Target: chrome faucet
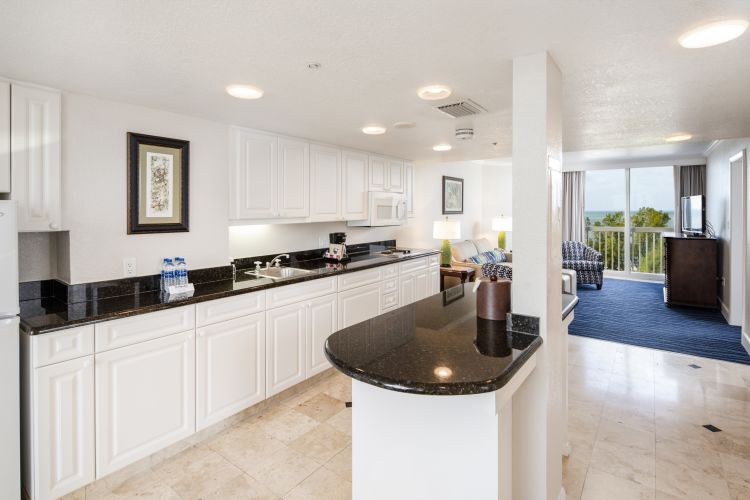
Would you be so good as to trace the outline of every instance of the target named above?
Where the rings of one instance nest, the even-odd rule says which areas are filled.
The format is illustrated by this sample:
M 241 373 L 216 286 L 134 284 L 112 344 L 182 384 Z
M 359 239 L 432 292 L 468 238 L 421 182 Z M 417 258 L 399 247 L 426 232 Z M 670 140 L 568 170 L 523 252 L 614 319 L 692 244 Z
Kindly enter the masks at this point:
M 268 268 L 272 266 L 279 267 L 280 267 L 281 263 L 281 258 L 287 257 L 285 258 L 289 259 L 290 258 L 290 254 L 280 254 L 272 259 L 270 262 L 266 262 L 266 268 Z

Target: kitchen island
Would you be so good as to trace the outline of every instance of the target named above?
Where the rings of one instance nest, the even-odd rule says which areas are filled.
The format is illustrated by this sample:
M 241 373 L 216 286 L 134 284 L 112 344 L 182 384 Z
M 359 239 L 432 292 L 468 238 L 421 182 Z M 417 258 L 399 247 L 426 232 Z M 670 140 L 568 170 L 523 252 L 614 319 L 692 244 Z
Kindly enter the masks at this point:
M 469 286 L 460 285 L 436 295 L 334 333 L 325 343 L 326 355 L 334 367 L 353 378 L 353 497 L 361 500 L 390 498 L 471 499 L 511 499 L 512 396 L 536 366 L 536 352 L 542 344 L 537 319 L 512 314 L 507 321 L 489 321 L 476 318 L 476 299 Z

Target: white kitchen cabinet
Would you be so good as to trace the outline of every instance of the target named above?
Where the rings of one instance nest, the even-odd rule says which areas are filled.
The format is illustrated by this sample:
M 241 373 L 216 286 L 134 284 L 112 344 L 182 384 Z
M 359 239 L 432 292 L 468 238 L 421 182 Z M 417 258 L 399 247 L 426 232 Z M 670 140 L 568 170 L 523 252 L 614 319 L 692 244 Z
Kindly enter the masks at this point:
M 373 318 L 381 313 L 381 304 L 382 296 L 380 283 L 375 283 L 348 290 L 338 293 L 339 323 L 339 328 L 341 329 L 367 320 Z
M 399 294 L 400 306 L 404 306 L 412 303 L 416 301 L 416 282 L 415 273 L 410 273 L 399 275 Z
M 306 142 L 294 139 L 280 138 L 278 142 L 278 211 L 277 216 L 285 218 L 297 218 L 308 217 L 310 213 L 309 207 L 310 183 L 309 152 L 309 146 Z
M 430 274 L 429 268 L 414 272 L 415 278 L 415 298 L 417 301 L 426 298 L 431 295 L 431 287 L 429 278 Z
M 382 157 L 373 155 L 369 155 L 369 191 L 386 191 L 387 186 L 388 166 L 389 159 Z
M 387 176 L 386 191 L 393 192 L 401 193 L 405 192 L 405 185 L 404 164 L 403 160 L 389 159 L 387 165 Z
M 194 331 L 187 331 L 101 353 L 95 354 L 96 374 L 96 461 L 97 479 L 107 475 L 195 433 L 195 344 Z
M 305 301 L 273 309 L 266 312 L 266 397 L 270 397 L 306 379 L 306 360 L 307 309 Z
M 344 183 L 342 177 L 342 155 L 339 149 L 312 144 L 310 148 L 310 221 L 334 221 L 343 219 L 342 208 L 344 198 L 342 190 Z
M 342 151 L 342 172 L 343 174 L 341 195 L 342 201 L 342 218 L 345 220 L 360 220 L 368 218 L 369 206 L 369 160 L 367 155 L 351 151 Z
M 10 123 L 11 135 L 11 199 L 18 202 L 18 231 L 53 231 L 62 229 L 61 183 L 61 92 L 29 86 L 14 84 L 11 87 L 11 119 Z
M 11 114 L 10 105 L 10 83 L 6 81 L 0 81 L 0 193 L 9 193 L 11 188 L 10 161 L 10 136 L 11 138 L 10 127 Z
M 407 205 L 407 216 L 410 218 L 416 217 L 415 198 L 414 194 L 415 190 L 415 172 L 413 163 L 409 162 L 404 162 L 404 167 L 405 189 Z
M 201 430 L 265 399 L 265 312 L 250 315 L 213 324 L 197 329 L 196 354 L 196 430 Z
M 37 417 L 31 419 L 32 435 L 31 441 L 33 449 L 30 457 L 26 457 L 26 467 L 30 467 L 31 484 L 25 486 L 34 490 L 28 492 L 33 500 L 44 500 L 58 498 L 95 480 L 95 433 L 94 428 L 95 414 L 94 369 L 93 356 L 87 356 L 47 366 L 34 370 L 34 388 L 31 395 L 32 413 Z
M 433 266 L 429 268 L 429 295 L 434 295 L 440 292 L 440 270 L 439 266 Z
M 263 219 L 276 217 L 278 210 L 278 137 L 237 128 L 232 130 L 230 193 L 231 212 L 230 217 L 237 220 L 248 219 Z
M 307 303 L 306 357 L 306 377 L 308 378 L 323 371 L 331 366 L 325 355 L 324 348 L 326 339 L 337 330 L 337 294 L 333 294 L 312 300 Z

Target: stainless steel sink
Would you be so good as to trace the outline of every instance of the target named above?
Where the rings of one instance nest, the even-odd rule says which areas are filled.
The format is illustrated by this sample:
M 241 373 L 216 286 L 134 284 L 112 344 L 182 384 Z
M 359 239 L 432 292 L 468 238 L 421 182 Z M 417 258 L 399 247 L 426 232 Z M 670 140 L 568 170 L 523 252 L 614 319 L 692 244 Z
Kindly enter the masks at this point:
M 247 271 L 246 274 L 253 275 L 260 277 L 278 280 L 279 279 L 285 279 L 298 277 L 308 275 L 313 273 L 313 271 L 289 267 L 270 267 L 268 268 L 262 268 L 258 271 Z

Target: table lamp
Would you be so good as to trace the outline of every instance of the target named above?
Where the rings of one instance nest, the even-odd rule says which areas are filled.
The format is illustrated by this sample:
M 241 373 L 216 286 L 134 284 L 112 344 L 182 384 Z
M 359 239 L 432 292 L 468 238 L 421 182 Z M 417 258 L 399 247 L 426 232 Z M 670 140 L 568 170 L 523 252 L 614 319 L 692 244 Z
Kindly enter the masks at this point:
M 512 231 L 512 216 L 505 216 L 501 214 L 500 216 L 492 219 L 492 231 L 499 231 L 498 238 L 498 248 L 505 250 L 509 250 L 506 246 L 506 232 Z
M 446 216 L 446 219 L 442 221 L 434 221 L 433 226 L 433 238 L 443 240 L 441 251 L 441 267 L 450 267 L 451 259 L 451 252 L 450 239 L 460 239 L 460 221 L 449 221 Z

